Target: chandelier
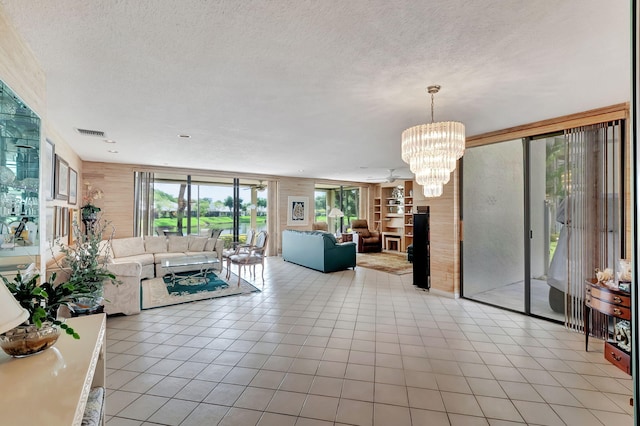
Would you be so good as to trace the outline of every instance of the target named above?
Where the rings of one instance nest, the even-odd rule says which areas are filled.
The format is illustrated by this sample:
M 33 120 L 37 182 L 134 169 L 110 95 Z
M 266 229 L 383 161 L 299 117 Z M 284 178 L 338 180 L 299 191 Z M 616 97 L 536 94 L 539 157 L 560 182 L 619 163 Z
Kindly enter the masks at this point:
M 465 129 L 463 123 L 450 121 L 444 122 L 434 122 L 434 95 L 440 90 L 441 85 L 428 86 L 427 90 L 431 97 L 431 123 L 414 126 L 402 132 L 402 160 L 409 164 L 411 172 L 415 174 L 416 182 L 423 186 L 424 197 L 437 197 L 442 195 L 444 185 L 449 181 L 451 172 L 455 169 L 457 160 L 462 157 L 465 147 Z

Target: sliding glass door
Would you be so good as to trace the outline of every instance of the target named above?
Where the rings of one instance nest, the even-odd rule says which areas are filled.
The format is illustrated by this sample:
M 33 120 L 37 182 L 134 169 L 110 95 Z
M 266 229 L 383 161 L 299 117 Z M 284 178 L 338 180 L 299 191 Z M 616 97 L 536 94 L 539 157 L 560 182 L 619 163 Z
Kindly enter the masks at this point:
M 572 129 L 559 133 L 492 144 L 468 149 L 464 156 L 462 172 L 462 212 L 463 228 L 462 261 L 462 295 L 467 298 L 530 314 L 563 322 L 577 329 L 582 328 L 584 283 L 594 275 L 595 269 L 612 268 L 615 274 L 618 259 L 625 257 L 624 240 L 623 194 L 624 194 L 622 137 L 623 123 L 617 121 Z
M 463 265 L 463 296 L 478 301 L 494 304 L 517 311 L 524 311 L 524 267 L 524 183 L 523 142 L 519 139 L 511 141 L 488 145 L 466 150 L 463 162 L 462 212 L 464 226 Z
M 567 224 L 566 198 L 567 192 L 565 183 L 568 177 L 566 171 L 566 141 L 563 134 L 528 141 L 528 168 L 529 174 L 528 219 L 530 231 L 528 253 L 529 263 L 528 268 L 530 303 L 530 313 L 543 317 L 563 321 L 565 317 L 565 290 L 567 281 L 568 249 L 568 240 L 569 236 Z
M 261 181 L 245 180 L 165 173 L 149 174 L 145 181 L 148 188 L 144 193 L 149 192 L 151 197 L 141 197 L 136 204 L 140 212 L 149 211 L 149 225 L 140 227 L 140 235 L 160 235 L 171 233 L 206 236 L 211 235 L 213 231 L 220 231 L 222 239 L 229 243 L 242 239 L 250 228 L 258 232 L 267 229 L 267 206 L 268 184 Z

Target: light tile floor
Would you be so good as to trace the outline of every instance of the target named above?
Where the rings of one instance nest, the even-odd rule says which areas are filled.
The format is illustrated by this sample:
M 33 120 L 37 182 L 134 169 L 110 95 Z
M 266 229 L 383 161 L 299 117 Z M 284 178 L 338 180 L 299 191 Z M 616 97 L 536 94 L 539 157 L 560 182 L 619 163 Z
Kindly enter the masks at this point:
M 524 312 L 524 293 L 525 295 L 524 280 L 519 282 L 502 285 L 498 287 L 472 294 L 464 294 L 470 299 L 487 303 L 521 312 Z M 531 311 L 533 314 L 558 321 L 564 321 L 564 314 L 555 312 L 550 307 L 548 298 L 549 292 L 549 286 L 545 280 L 537 279 L 531 279 L 531 293 L 530 297 Z M 475 284 L 474 288 L 481 287 Z
M 584 352 L 584 336 L 555 324 L 465 300 L 444 298 L 413 288 L 410 275 L 398 276 L 362 268 L 326 274 L 284 262 L 280 257 L 267 259 L 263 292 L 149 310 L 133 316 L 111 317 L 107 323 L 107 422 L 108 426 L 167 425 L 315 426 L 328 425 L 466 425 L 633 425 L 630 403 L 632 385 L 631 378 L 603 359 L 602 342 L 592 339 L 589 352 Z

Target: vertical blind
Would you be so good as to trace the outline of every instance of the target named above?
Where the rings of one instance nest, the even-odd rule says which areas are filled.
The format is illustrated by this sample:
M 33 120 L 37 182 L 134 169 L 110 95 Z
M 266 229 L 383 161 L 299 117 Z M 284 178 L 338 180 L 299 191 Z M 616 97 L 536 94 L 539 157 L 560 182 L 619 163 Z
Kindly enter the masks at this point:
M 153 209 L 154 191 L 153 187 L 154 183 L 154 173 L 150 172 L 135 171 L 134 176 L 134 236 L 140 236 L 153 235 Z
M 567 327 L 581 331 L 584 325 L 584 303 L 585 281 L 595 277 L 595 269 L 611 268 L 615 271 L 621 251 L 621 194 L 621 165 L 622 151 L 621 134 L 623 122 L 618 120 L 611 122 L 565 130 L 565 171 L 564 175 L 566 192 L 565 206 L 569 231 L 567 264 L 568 290 L 566 296 L 565 323 Z M 590 328 L 594 336 L 604 338 L 607 332 L 607 320 L 603 315 L 594 313 L 591 319 L 592 323 Z

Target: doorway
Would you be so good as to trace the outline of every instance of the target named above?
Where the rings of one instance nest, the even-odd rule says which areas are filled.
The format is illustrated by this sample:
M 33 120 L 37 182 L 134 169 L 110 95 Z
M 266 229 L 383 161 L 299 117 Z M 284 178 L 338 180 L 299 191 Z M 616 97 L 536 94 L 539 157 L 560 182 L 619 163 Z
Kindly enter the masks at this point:
M 464 156 L 461 211 L 464 227 L 461 292 L 463 297 L 527 314 L 565 323 L 576 328 L 582 328 L 582 309 L 585 280 L 593 276 L 595 268 L 616 268 L 618 259 L 624 256 L 623 207 L 623 168 L 624 160 L 622 120 L 572 129 L 559 133 L 502 142 L 468 149 Z

